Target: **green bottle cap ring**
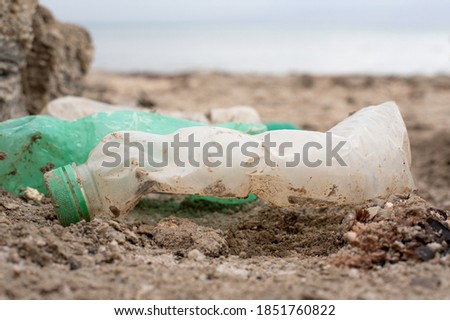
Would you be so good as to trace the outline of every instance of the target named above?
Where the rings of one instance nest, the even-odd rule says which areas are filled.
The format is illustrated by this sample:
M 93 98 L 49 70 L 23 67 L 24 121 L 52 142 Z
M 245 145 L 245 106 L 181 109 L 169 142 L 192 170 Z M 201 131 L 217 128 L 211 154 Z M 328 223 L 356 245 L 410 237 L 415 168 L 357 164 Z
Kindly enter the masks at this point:
M 58 219 L 63 226 L 67 226 L 78 222 L 82 220 L 90 221 L 90 217 L 85 198 L 82 192 L 80 183 L 77 181 L 77 177 L 74 168 L 75 164 L 57 168 L 45 174 L 45 179 L 48 191 L 52 199 L 53 203 Z

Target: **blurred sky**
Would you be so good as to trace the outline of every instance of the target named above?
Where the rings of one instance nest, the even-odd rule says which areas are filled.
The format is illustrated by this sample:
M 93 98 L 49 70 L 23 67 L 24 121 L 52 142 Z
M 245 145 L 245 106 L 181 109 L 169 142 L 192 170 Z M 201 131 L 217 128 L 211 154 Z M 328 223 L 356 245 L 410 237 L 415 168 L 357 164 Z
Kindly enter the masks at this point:
M 323 24 L 356 25 L 367 25 L 380 26 L 384 24 L 390 26 L 409 27 L 413 26 L 450 29 L 450 0 L 374 0 L 368 1 L 354 0 L 258 0 L 132 0 L 42 0 L 40 2 L 49 7 L 60 20 L 73 22 L 114 21 L 153 21 L 157 22 L 168 21 L 190 21 L 195 22 L 206 21 L 263 21 L 292 20 L 297 21 L 301 20 L 310 23 L 315 22 Z

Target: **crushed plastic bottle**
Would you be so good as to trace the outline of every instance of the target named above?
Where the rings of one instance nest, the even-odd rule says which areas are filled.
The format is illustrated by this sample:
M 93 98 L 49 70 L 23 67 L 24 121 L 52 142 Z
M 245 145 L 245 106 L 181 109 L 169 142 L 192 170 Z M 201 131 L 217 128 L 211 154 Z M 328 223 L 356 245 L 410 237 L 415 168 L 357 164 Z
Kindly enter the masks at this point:
M 0 187 L 14 194 L 22 194 L 28 186 L 47 194 L 43 174 L 50 170 L 73 162 L 79 164 L 86 162 L 89 154 L 104 136 L 115 131 L 124 130 L 137 130 L 150 133 L 161 134 L 168 134 L 185 127 L 205 126 L 203 124 L 165 116 L 153 113 L 126 110 L 111 112 L 102 112 L 74 121 L 67 121 L 45 115 L 31 116 L 0 122 Z M 252 134 L 266 131 L 266 127 L 262 124 L 240 123 L 226 123 L 219 125 Z
M 127 214 L 143 195 L 151 192 L 187 194 L 240 198 L 252 193 L 275 206 L 318 206 L 334 204 L 357 204 L 375 198 L 385 198 L 393 194 L 410 192 L 415 188 L 410 169 L 410 152 L 407 131 L 400 113 L 395 103 L 389 102 L 381 105 L 364 108 L 341 122 L 326 133 L 294 130 L 278 130 L 251 136 L 231 129 L 212 127 L 193 127 L 183 128 L 171 134 L 163 135 L 132 131 L 115 132 L 104 137 L 91 153 L 87 162 L 78 166 L 73 163 L 46 173 L 45 178 L 60 221 L 64 225 L 75 223 L 83 219 L 87 221 L 98 215 L 116 217 Z M 205 158 L 211 163 L 210 154 L 203 153 L 206 143 L 214 143 L 221 146 L 223 150 L 232 150 L 218 166 L 205 165 Z M 176 135 L 180 141 L 188 141 L 191 135 L 200 146 L 194 150 L 178 150 L 178 160 L 173 147 L 169 149 L 164 145 L 174 141 Z M 144 153 L 137 148 L 129 149 L 129 157 L 125 157 L 125 139 L 141 143 Z M 114 144 L 120 161 L 111 166 L 112 157 L 106 156 L 104 151 Z M 267 138 L 278 147 L 285 143 L 292 143 L 281 151 L 268 151 Z M 305 145 L 309 146 L 306 159 L 290 167 L 295 160 L 299 151 L 305 151 Z M 242 148 L 230 148 L 231 144 L 242 146 L 246 143 L 253 145 L 252 154 L 242 152 Z M 162 166 L 155 166 L 166 156 L 168 162 Z M 147 156 L 152 147 L 152 164 Z M 186 165 L 181 166 L 179 160 Z

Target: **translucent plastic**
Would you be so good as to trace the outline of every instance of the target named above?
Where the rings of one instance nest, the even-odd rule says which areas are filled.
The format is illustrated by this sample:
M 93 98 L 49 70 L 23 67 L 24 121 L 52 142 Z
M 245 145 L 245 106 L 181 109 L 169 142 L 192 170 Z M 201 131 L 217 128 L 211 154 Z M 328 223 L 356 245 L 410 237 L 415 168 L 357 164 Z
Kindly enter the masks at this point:
M 42 115 L 48 115 L 59 119 L 71 121 L 75 121 L 94 114 L 101 113 L 108 113 L 125 110 L 146 112 L 150 112 L 150 109 L 146 109 L 144 108 L 131 106 L 113 105 L 81 97 L 69 96 L 58 98 L 48 103 L 46 107 L 41 112 Z
M 249 106 L 234 106 L 226 108 L 214 108 L 210 110 L 208 114 L 194 111 L 178 111 L 155 108 L 150 109 L 141 107 L 108 104 L 82 97 L 66 96 L 51 101 L 40 113 L 46 115 L 65 120 L 74 121 L 90 115 L 102 112 L 111 112 L 123 110 L 127 110 L 147 112 L 155 112 L 167 116 L 208 124 L 214 124 L 230 122 L 241 123 L 262 123 L 257 111 L 253 108 Z
M 47 193 L 44 181 L 43 173 L 50 170 L 73 162 L 79 164 L 86 162 L 90 152 L 100 141 L 103 137 L 112 132 L 120 130 L 137 130 L 150 133 L 167 134 L 185 127 L 204 126 L 204 124 L 186 120 L 174 118 L 153 113 L 128 110 L 111 112 L 102 112 L 82 118 L 76 121 L 68 121 L 44 115 L 32 116 L 0 122 L 0 187 L 15 194 L 20 194 L 28 187 L 32 187 L 43 193 Z M 249 133 L 256 133 L 265 131 L 266 127 L 262 124 L 232 123 L 220 124 L 227 128 L 231 128 Z
M 91 153 L 87 162 L 76 168 L 91 215 L 104 214 L 115 216 L 129 212 L 143 194 L 151 192 L 206 195 L 224 197 L 244 197 L 251 193 L 276 206 L 318 206 L 330 204 L 357 204 L 373 198 L 385 198 L 393 194 L 408 193 L 414 189 L 414 184 L 410 171 L 410 155 L 407 131 L 397 106 L 392 101 L 381 105 L 364 108 L 330 129 L 328 133 L 292 130 L 279 130 L 251 136 L 234 130 L 214 127 L 195 127 L 183 128 L 171 134 L 163 135 L 132 131 L 122 131 L 107 135 Z M 229 157 L 216 158 L 206 157 L 210 162 L 221 160 L 221 164 L 217 166 L 205 165 L 204 145 L 216 141 Z M 179 155 L 175 158 L 175 148 L 164 148 L 164 143 L 172 143 L 176 134 L 180 141 L 187 141 L 191 134 L 199 146 L 193 150 L 178 149 Z M 138 148 L 129 148 L 129 166 L 125 166 L 123 150 L 125 135 L 131 142 L 138 142 L 145 148 L 143 164 Z M 111 158 L 105 156 L 104 150 L 113 141 L 117 147 L 114 151 L 123 159 L 118 166 L 105 167 L 105 162 L 111 162 Z M 307 159 L 292 167 L 286 164 L 294 162 L 297 153 L 304 151 L 305 144 L 309 146 Z M 150 165 L 147 157 L 150 146 L 152 160 L 158 162 L 166 157 L 168 164 L 162 167 Z M 246 155 L 240 147 L 230 148 L 232 144 L 241 146 L 250 142 L 257 147 L 251 148 L 252 155 Z M 268 134 L 276 147 L 269 149 L 263 144 Z M 293 144 L 280 153 L 278 147 L 286 141 Z M 180 166 L 176 159 L 183 161 L 186 166 Z M 192 162 L 200 162 L 198 166 Z

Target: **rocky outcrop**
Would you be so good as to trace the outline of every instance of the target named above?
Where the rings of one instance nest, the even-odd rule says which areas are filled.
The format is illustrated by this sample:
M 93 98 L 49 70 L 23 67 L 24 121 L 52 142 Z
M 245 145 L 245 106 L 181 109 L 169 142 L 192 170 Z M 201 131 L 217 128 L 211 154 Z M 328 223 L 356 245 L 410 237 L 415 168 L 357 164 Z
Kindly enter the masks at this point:
M 0 0 L 0 101 L 0 121 L 13 117 L 24 115 L 27 113 L 24 102 L 22 83 L 22 72 L 26 65 L 27 54 L 31 47 L 33 39 L 33 32 L 32 23 L 36 10 L 37 4 L 37 0 Z
M 61 23 L 55 20 L 50 11 L 39 5 L 36 0 L 0 0 L 0 120 L 4 120 L 14 117 L 38 113 L 46 104 L 50 100 L 63 95 L 80 95 L 82 88 L 82 78 L 88 70 L 93 54 L 92 42 L 87 31 L 78 26 Z

